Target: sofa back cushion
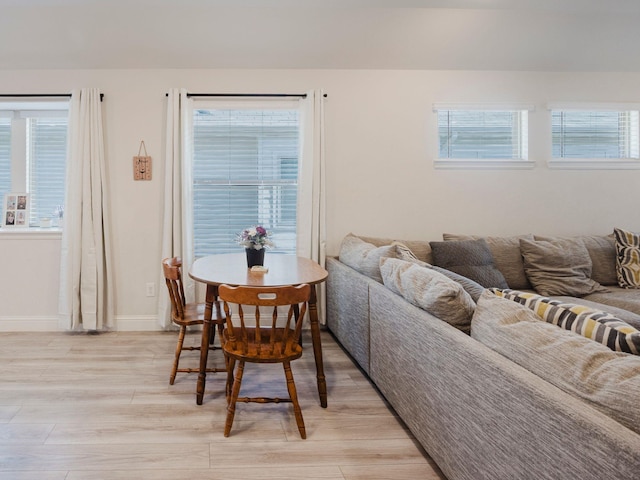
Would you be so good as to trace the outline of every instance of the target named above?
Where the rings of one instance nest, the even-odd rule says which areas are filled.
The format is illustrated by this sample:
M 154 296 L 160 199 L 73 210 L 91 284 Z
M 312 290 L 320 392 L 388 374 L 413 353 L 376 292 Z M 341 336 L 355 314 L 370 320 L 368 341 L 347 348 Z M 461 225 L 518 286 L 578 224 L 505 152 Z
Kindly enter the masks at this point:
M 428 241 L 416 240 L 404 240 L 380 237 L 358 236 L 361 240 L 378 247 L 391 245 L 392 243 L 397 242 L 407 246 L 419 260 L 429 263 L 433 263 L 431 248 Z
M 460 284 L 433 270 L 414 263 L 392 258 L 382 258 L 380 265 L 380 269 L 384 285 L 395 293 L 401 296 L 410 303 L 426 311 L 468 334 L 475 304 L 469 294 L 464 290 Z
M 529 234 L 514 236 L 503 237 L 495 236 L 487 236 L 465 235 L 444 233 L 442 238 L 446 241 L 473 240 L 484 239 L 487 243 L 493 256 L 496 267 L 503 275 L 510 288 L 519 289 L 532 289 L 530 283 L 525 273 L 523 261 L 520 249 L 519 239 L 522 238 L 533 240 L 533 235 Z
M 471 336 L 477 340 L 564 391 L 582 399 L 628 428 L 640 434 L 640 357 L 613 351 L 598 343 L 540 320 L 534 312 L 515 302 L 499 297 L 488 291 L 480 297 L 472 319 Z
M 430 242 L 434 265 L 441 267 L 473 280 L 486 288 L 494 287 L 503 288 L 509 288 L 505 278 L 495 265 L 493 256 L 487 242 L 483 239 L 476 240 L 447 241 L 439 242 Z

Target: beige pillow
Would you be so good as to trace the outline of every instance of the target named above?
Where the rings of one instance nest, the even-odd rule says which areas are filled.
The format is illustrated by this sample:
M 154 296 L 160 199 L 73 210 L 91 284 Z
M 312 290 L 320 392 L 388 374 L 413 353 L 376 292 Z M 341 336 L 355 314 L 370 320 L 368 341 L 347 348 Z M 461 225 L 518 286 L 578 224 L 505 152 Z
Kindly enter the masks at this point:
M 468 332 L 475 305 L 469 294 L 464 290 L 460 284 L 433 270 L 414 263 L 392 258 L 382 258 L 380 262 L 380 269 L 384 285 L 395 293 L 401 296 L 414 305 L 417 306 L 466 333 Z
M 381 283 L 382 279 L 380 272 L 380 259 L 386 257 L 396 257 L 396 247 L 390 245 L 378 247 L 361 239 L 353 234 L 348 234 L 343 240 L 341 246 L 339 256 L 339 260 L 360 273 L 365 275 Z
M 534 235 L 535 240 L 555 241 L 561 239 L 567 239 L 578 240 L 583 242 L 588 252 L 592 262 L 592 269 L 591 278 L 602 285 L 617 285 L 618 283 L 616 272 L 616 253 L 613 234 L 609 235 L 583 235 L 572 237 L 553 237 Z
M 443 240 L 448 241 L 471 240 L 484 239 L 488 244 L 493 256 L 496 268 L 502 273 L 509 287 L 516 289 L 530 289 L 531 286 L 525 272 L 521 253 L 519 240 L 522 238 L 533 240 L 534 238 L 532 234 L 505 237 L 495 236 L 488 236 L 466 235 L 443 233 Z
M 584 243 L 578 240 L 568 239 L 557 239 L 553 241 L 534 241 L 520 238 L 520 247 L 524 262 L 525 271 L 530 282 L 536 291 L 542 295 L 548 296 L 559 295 L 568 295 L 578 297 L 601 291 L 608 291 L 603 286 L 591 279 L 592 262 Z

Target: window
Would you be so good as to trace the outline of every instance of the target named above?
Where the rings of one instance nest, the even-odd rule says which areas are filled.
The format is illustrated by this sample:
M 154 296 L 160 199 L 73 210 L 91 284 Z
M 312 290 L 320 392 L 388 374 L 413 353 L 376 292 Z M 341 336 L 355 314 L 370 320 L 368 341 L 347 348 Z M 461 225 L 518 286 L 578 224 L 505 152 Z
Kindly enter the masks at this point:
M 448 110 L 438 110 L 439 158 L 448 159 L 506 159 L 510 160 L 527 158 L 527 110 Z
M 4 200 L 4 194 L 11 192 L 27 192 L 30 196 L 30 226 L 39 226 L 39 218 L 51 216 L 64 204 L 67 145 L 68 110 L 59 110 L 61 105 L 57 103 L 46 106 L 51 109 L 33 110 L 33 105 L 10 106 L 0 104 L 0 198 Z
M 286 253 L 296 253 L 296 224 L 298 187 L 299 131 L 299 112 L 296 105 L 288 108 L 276 108 L 272 102 L 258 108 L 249 108 L 240 105 L 227 108 L 202 108 L 193 110 L 193 171 L 194 253 L 196 257 L 211 254 L 237 252 L 239 247 L 235 242 L 236 234 L 248 226 L 260 224 L 272 232 L 276 251 Z
M 639 159 L 639 110 L 572 110 L 554 109 L 551 114 L 552 118 L 552 159 Z

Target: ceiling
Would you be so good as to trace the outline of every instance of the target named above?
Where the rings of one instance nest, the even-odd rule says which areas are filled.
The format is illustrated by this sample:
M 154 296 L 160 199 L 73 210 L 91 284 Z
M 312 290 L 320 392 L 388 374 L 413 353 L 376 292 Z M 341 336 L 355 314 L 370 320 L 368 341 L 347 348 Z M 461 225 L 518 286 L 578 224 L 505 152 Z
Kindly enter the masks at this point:
M 0 0 L 0 69 L 119 69 L 144 68 L 436 69 L 566 71 L 640 71 L 640 0 Z

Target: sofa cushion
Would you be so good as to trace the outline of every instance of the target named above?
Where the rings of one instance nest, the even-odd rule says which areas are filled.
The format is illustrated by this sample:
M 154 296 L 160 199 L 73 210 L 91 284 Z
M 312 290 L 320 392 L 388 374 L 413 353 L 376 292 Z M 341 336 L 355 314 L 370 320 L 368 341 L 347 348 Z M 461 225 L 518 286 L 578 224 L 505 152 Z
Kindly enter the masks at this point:
M 485 239 L 472 240 L 431 242 L 434 265 L 444 268 L 471 279 L 486 288 L 493 287 L 508 288 L 508 284 L 502 274 L 496 267 L 493 256 Z
M 353 234 L 348 234 L 343 240 L 341 246 L 339 256 L 339 260 L 360 273 L 365 275 L 379 282 L 383 282 L 380 272 L 380 259 L 387 257 L 396 257 L 396 248 L 390 245 L 378 247 L 361 239 Z
M 627 310 L 640 316 L 640 289 L 628 289 L 616 286 L 608 286 L 609 292 L 596 292 L 582 298 L 595 302 Z
M 569 239 L 581 241 L 586 247 L 592 262 L 592 269 L 591 278 L 602 285 L 608 286 L 618 284 L 616 270 L 616 254 L 614 241 L 614 237 L 611 233 L 610 235 L 583 235 L 571 237 L 552 237 L 535 235 L 534 240 L 554 241 L 561 239 Z
M 519 289 L 530 289 L 531 285 L 525 273 L 523 261 L 520 249 L 519 239 L 522 238 L 533 240 L 534 238 L 532 234 L 505 237 L 495 236 L 486 236 L 464 235 L 444 233 L 442 238 L 446 241 L 452 241 L 484 239 L 488 244 L 493 256 L 496 267 L 503 275 L 510 288 Z
M 380 262 L 380 269 L 384 285 L 395 293 L 401 296 L 410 303 L 417 306 L 461 330 L 468 333 L 475 304 L 467 292 L 463 289 L 461 285 L 438 272 L 407 261 L 390 258 L 382 258 Z
M 472 319 L 471 336 L 482 343 L 557 387 L 585 401 L 633 431 L 640 434 L 640 410 L 638 402 L 640 395 L 640 357 L 613 351 L 600 344 L 542 321 L 529 309 L 515 302 L 500 298 L 486 291 L 479 300 Z
M 426 268 L 430 268 L 444 275 L 450 279 L 459 283 L 475 302 L 485 289 L 484 287 L 473 280 L 446 269 L 432 265 L 417 258 L 417 256 L 404 244 L 400 242 L 393 242 L 392 244 L 397 248 L 397 258 L 410 262 L 411 262 Z
M 418 240 L 407 240 L 379 237 L 359 236 L 358 237 L 364 241 L 372 244 L 378 247 L 390 245 L 394 242 L 400 242 L 408 247 L 418 259 L 429 263 L 433 263 L 429 242 Z
M 640 288 L 640 234 L 635 233 L 615 227 L 614 231 L 616 254 L 616 266 L 617 278 L 619 286 L 625 288 Z
M 492 289 L 493 293 L 500 297 L 514 301 L 534 311 L 542 320 L 578 334 L 607 346 L 612 350 L 640 355 L 640 331 L 612 314 L 583 305 L 568 303 L 535 294 L 513 290 Z
M 567 295 L 579 297 L 598 291 L 606 291 L 607 289 L 595 281 L 591 279 L 592 261 L 584 244 L 580 240 L 568 239 L 557 239 L 553 241 L 539 241 L 524 239 L 520 239 L 520 246 L 524 261 L 525 271 L 532 285 L 537 292 L 545 296 L 560 295 Z

